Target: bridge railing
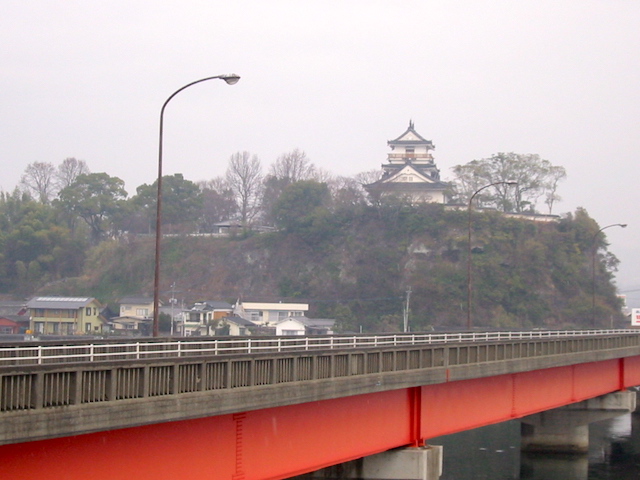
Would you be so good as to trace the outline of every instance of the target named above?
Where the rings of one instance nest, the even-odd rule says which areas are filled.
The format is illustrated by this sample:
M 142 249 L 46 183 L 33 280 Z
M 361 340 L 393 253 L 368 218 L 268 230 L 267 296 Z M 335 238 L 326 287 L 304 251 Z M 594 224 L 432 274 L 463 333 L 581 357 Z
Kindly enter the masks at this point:
M 539 339 L 612 335 L 638 334 L 638 331 L 629 329 L 609 330 L 562 330 L 504 331 L 445 333 L 410 333 L 396 334 L 277 337 L 208 338 L 201 340 L 159 340 L 150 339 L 124 343 L 98 342 L 83 344 L 49 344 L 0 346 L 0 366 L 25 365 L 38 365 L 56 363 L 73 363 L 124 360 L 133 360 L 212 355 L 228 355 L 273 353 L 301 351 L 367 348 L 415 345 L 424 345 L 469 342 L 486 342 L 510 340 Z

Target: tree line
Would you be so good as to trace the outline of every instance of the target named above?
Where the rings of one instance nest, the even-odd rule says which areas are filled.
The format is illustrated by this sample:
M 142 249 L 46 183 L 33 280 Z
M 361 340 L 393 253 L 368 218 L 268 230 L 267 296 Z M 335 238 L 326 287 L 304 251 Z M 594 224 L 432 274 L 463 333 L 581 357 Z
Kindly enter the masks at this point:
M 33 162 L 26 167 L 19 185 L 11 192 L 0 192 L 0 288 L 4 291 L 27 291 L 45 283 L 71 276 L 80 270 L 87 250 L 105 240 L 132 234 L 153 234 L 155 226 L 157 182 L 138 186 L 134 195 L 128 195 L 123 180 L 104 172 L 92 173 L 86 161 L 68 157 L 57 165 L 47 162 Z M 319 212 L 329 216 L 338 209 L 359 205 L 377 205 L 393 199 L 371 197 L 363 187 L 380 179 L 382 171 L 372 170 L 349 177 L 333 175 L 314 164 L 302 149 L 295 149 L 279 156 L 266 170 L 258 157 L 246 151 L 237 152 L 230 156 L 225 174 L 209 180 L 193 182 L 178 174 L 163 176 L 163 232 L 168 233 L 212 233 L 217 223 L 229 220 L 249 229 L 256 224 L 285 229 L 306 229 L 306 236 L 321 235 L 326 224 Z M 478 185 L 496 182 L 507 178 L 518 182 L 518 189 L 488 189 L 476 199 L 479 205 L 505 211 L 535 212 L 541 198 L 550 210 L 559 197 L 556 192 L 558 182 L 566 176 L 564 169 L 538 157 L 537 155 L 501 154 L 454 167 L 449 196 L 453 203 L 466 203 Z M 314 203 L 328 207 L 310 214 L 304 207 Z M 308 181 L 315 182 L 312 186 L 300 184 Z M 304 216 L 296 213 L 305 209 Z

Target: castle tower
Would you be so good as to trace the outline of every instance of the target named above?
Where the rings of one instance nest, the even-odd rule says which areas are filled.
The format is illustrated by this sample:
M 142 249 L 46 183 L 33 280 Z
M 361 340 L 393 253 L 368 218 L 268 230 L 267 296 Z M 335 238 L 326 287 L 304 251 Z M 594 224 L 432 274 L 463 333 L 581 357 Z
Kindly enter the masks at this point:
M 435 148 L 432 142 L 424 138 L 415 130 L 413 122 L 410 120 L 408 129 L 395 139 L 387 142 L 391 149 L 387 159 L 388 163 L 382 165 L 383 173 L 382 178 L 378 181 L 364 187 L 371 194 L 377 196 L 396 196 L 409 199 L 413 203 L 447 203 L 446 192 L 450 185 L 440 181 L 440 173 L 434 162 L 431 152 Z

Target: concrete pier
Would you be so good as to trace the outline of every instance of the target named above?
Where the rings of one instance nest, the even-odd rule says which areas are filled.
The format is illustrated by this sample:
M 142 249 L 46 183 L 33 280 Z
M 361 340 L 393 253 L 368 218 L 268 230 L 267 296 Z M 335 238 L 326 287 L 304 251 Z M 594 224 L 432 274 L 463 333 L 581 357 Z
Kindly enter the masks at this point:
M 442 446 L 425 446 L 423 447 L 409 447 L 391 450 L 320 470 L 312 473 L 297 477 L 297 479 L 349 479 L 372 480 L 438 480 L 442 473 Z
M 584 454 L 588 452 L 589 442 L 589 424 L 595 422 L 611 418 L 634 411 L 636 406 L 636 392 L 624 391 L 609 394 L 522 418 L 521 449 L 526 452 L 543 453 L 576 454 Z

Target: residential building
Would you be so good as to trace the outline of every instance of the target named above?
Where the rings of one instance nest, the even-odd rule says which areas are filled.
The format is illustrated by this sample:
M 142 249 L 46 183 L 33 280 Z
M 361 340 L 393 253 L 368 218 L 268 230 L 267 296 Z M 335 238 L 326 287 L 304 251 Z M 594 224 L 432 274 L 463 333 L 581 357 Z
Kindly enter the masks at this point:
M 276 335 L 311 335 L 332 334 L 335 320 L 331 319 L 312 319 L 302 316 L 292 316 L 279 321 L 276 325 Z
M 288 303 L 244 302 L 238 301 L 234 308 L 234 314 L 242 317 L 252 322 L 256 325 L 267 326 L 274 326 L 280 321 L 293 316 L 304 316 L 309 309 L 309 305 L 305 303 Z
M 213 335 L 218 324 L 221 319 L 232 314 L 233 310 L 233 306 L 227 302 L 217 301 L 204 301 L 195 303 L 190 309 L 184 312 L 182 326 L 182 335 L 186 336 L 203 335 Z
M 236 315 L 232 315 L 221 318 L 216 329 L 216 335 L 245 336 L 252 335 L 251 328 L 255 326 L 252 322 Z
M 448 192 L 451 188 L 449 184 L 440 180 L 440 173 L 434 162 L 431 152 L 435 147 L 431 140 L 427 140 L 415 130 L 413 122 L 410 120 L 408 129 L 395 139 L 387 142 L 392 151 L 388 155 L 387 163 L 382 165 L 383 170 L 381 179 L 364 187 L 371 195 L 378 198 L 386 196 L 395 196 L 408 199 L 412 204 L 423 203 L 432 203 L 445 204 L 448 200 Z
M 21 329 L 18 323 L 14 318 L 10 318 L 7 316 L 0 315 L 0 334 L 4 335 L 9 334 L 19 334 Z
M 150 336 L 152 333 L 152 328 L 153 318 L 143 318 L 128 316 L 121 316 L 112 319 L 109 323 L 111 330 L 110 334 L 121 336 Z
M 99 334 L 103 332 L 104 319 L 101 314 L 102 306 L 95 298 L 89 297 L 35 297 L 29 300 L 26 305 L 30 316 L 30 328 L 35 334 L 54 335 Z
M 24 301 L 0 301 L 0 333 L 11 334 L 27 332 L 30 328 L 30 324 L 28 312 Z
M 149 296 L 127 296 L 120 299 L 120 308 L 119 317 L 143 318 L 153 318 L 154 306 L 154 298 Z

